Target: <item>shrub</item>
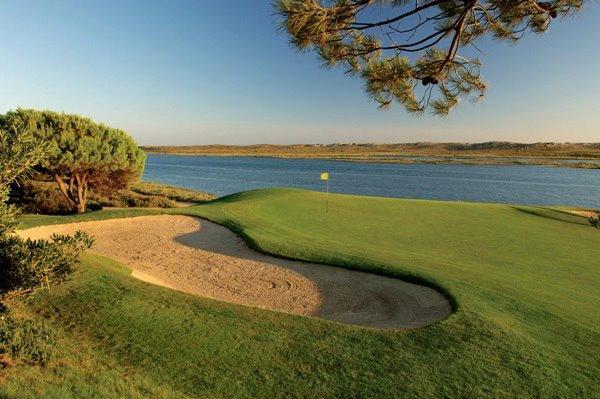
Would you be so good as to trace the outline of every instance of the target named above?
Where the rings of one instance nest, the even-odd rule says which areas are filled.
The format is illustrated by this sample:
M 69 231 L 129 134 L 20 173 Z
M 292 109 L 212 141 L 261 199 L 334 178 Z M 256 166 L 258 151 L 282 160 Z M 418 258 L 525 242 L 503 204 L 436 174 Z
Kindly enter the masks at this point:
M 3 298 L 7 295 L 18 295 L 30 293 L 55 281 L 59 282 L 65 280 L 71 272 L 71 266 L 82 252 L 91 246 L 93 240 L 84 233 L 79 232 L 73 236 L 54 236 L 52 241 L 41 241 L 24 240 L 12 234 L 18 223 L 17 219 L 18 211 L 14 205 L 7 205 L 8 193 L 8 186 L 19 176 L 26 172 L 43 158 L 45 147 L 30 134 L 26 131 L 13 130 L 9 132 L 0 130 L 0 294 Z
M 30 180 L 13 187 L 11 194 L 11 203 L 18 205 L 25 213 L 60 215 L 74 213 L 54 183 L 46 181 Z M 86 211 L 93 211 L 100 210 L 104 207 L 114 207 L 125 208 L 130 207 L 153 208 L 171 208 L 177 205 L 174 198 L 169 195 L 174 188 L 166 186 L 168 190 L 155 189 L 154 191 L 137 192 L 138 185 L 134 185 L 131 190 L 115 190 L 111 192 L 104 190 L 94 190 L 90 192 L 86 207 Z M 188 199 L 213 198 L 206 194 L 198 192 L 189 192 L 184 198 Z
M 14 204 L 19 206 L 22 211 L 26 213 L 52 215 L 63 215 L 74 214 L 73 210 L 66 201 L 54 183 L 46 181 L 34 180 L 30 180 L 16 185 L 12 188 L 9 201 Z M 86 204 L 86 211 L 93 211 L 102 209 L 102 205 L 95 201 L 91 195 L 90 200 Z
M 114 207 L 130 207 L 153 208 L 171 208 L 175 206 L 175 202 L 168 198 L 156 195 L 145 195 L 126 190 L 120 190 L 112 196 L 107 197 L 92 195 L 91 198 L 99 204 L 103 206 Z
M 198 191 L 167 185 L 150 182 L 140 182 L 132 185 L 131 190 L 140 194 L 159 196 L 165 197 L 175 201 L 200 203 L 209 201 L 215 198 L 213 195 Z
M 10 201 L 20 207 L 23 212 L 35 214 L 60 215 L 64 215 L 73 213 L 72 209 L 66 202 L 59 191 L 53 183 L 30 180 L 20 184 L 12 189 Z
M 42 366 L 54 357 L 56 351 L 57 341 L 54 336 L 44 323 L 37 320 L 20 320 L 8 315 L 4 315 L 0 317 L 0 355 L 3 359 L 2 363 L 7 363 L 18 360 Z
M 598 229 L 600 229 L 600 215 L 599 215 L 595 217 L 594 216 L 590 216 L 589 219 L 588 218 L 590 224 L 594 227 Z
M 67 279 L 72 271 L 72 266 L 82 252 L 91 247 L 94 240 L 83 232 L 78 232 L 73 236 L 53 235 L 50 241 L 42 240 L 25 240 L 13 235 L 5 235 L 0 237 L 0 258 L 3 264 L 0 270 L 0 294 L 5 295 L 9 293 L 24 294 L 31 293 L 43 287 L 49 287 L 51 282 L 59 283 Z

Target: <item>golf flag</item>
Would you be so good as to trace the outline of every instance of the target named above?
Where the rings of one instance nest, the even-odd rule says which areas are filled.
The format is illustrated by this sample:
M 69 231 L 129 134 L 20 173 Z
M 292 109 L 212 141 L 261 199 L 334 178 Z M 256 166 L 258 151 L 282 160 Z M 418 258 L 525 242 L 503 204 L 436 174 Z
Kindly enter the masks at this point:
M 329 172 L 321 172 L 320 176 L 320 180 L 325 181 L 326 183 L 326 195 L 325 204 L 326 214 L 328 211 L 328 206 L 329 186 Z

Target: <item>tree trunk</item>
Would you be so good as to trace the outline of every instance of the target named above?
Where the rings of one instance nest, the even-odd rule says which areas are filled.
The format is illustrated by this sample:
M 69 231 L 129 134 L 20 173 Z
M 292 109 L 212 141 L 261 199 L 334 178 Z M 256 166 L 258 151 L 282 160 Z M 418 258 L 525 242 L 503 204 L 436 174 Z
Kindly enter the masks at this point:
M 87 201 L 86 194 L 86 189 L 87 181 L 85 176 L 81 177 L 79 174 L 75 174 L 76 185 L 77 197 L 77 208 L 76 206 L 77 213 L 84 213 L 86 208 L 86 199 Z
M 82 175 L 75 173 L 69 177 L 69 184 L 67 185 L 60 175 L 56 174 L 55 173 L 54 178 L 58 185 L 61 193 L 66 200 L 70 208 L 78 213 L 84 213 L 86 208 L 87 196 L 87 190 L 88 178 L 86 175 Z
M 77 205 L 76 210 L 78 214 L 85 213 L 86 206 L 85 201 L 77 203 Z
M 55 173 L 54 178 L 58 185 L 61 193 L 67 202 L 68 205 L 72 210 L 75 206 L 75 202 L 72 195 L 72 180 L 70 180 L 69 187 L 67 187 L 67 186 L 60 175 L 56 174 Z

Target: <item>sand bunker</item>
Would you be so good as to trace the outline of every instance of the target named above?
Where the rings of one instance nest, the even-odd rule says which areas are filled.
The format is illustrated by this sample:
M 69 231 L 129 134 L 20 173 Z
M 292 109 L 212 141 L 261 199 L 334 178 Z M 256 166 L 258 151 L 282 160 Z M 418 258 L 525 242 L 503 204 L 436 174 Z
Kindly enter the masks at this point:
M 160 215 L 39 227 L 19 232 L 23 236 L 34 238 L 48 238 L 53 233 L 70 234 L 80 229 L 96 237 L 93 252 L 115 259 L 129 266 L 133 271 L 132 276 L 145 281 L 200 296 L 238 304 L 326 319 L 356 325 L 386 329 L 416 328 L 431 324 L 448 316 L 451 312 L 450 302 L 435 289 L 386 277 L 334 267 L 276 258 L 253 251 L 236 235 L 220 225 L 193 217 Z
M 588 218 L 593 217 L 600 217 L 600 212 L 592 210 L 572 210 L 571 213 L 576 215 L 581 216 Z

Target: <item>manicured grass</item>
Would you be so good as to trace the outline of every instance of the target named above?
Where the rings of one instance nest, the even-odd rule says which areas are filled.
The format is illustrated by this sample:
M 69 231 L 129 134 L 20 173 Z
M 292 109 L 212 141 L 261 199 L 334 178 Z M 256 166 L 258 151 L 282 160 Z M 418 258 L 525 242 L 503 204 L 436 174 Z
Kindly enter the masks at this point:
M 331 195 L 328 214 L 324 212 L 324 194 L 300 190 L 276 189 L 242 193 L 194 207 L 168 211 L 207 217 L 232 228 L 255 246 L 274 254 L 425 281 L 441 288 L 456 300 L 457 313 L 431 327 L 409 332 L 383 332 L 227 304 L 178 293 L 133 280 L 123 266 L 88 254 L 73 280 L 22 305 L 25 313 L 42 315 L 61 338 L 62 358 L 43 368 L 21 365 L 6 369 L 0 395 L 19 392 L 71 390 L 71 396 L 162 397 L 600 397 L 600 313 L 600 263 L 597 250 L 600 243 L 600 233 L 576 217 L 564 221 L 561 212 L 539 208 L 501 205 L 389 199 Z M 106 217 L 101 213 L 84 217 Z

